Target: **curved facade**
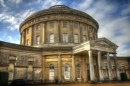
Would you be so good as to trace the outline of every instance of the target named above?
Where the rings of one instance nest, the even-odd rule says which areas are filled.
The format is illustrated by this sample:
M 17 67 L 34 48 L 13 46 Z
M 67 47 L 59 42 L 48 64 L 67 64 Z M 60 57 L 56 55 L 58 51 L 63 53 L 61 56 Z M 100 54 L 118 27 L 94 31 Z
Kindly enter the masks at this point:
M 104 81 L 121 80 L 120 73 L 126 73 L 129 79 L 130 77 L 130 58 L 121 59 L 117 60 L 116 54 L 117 54 L 116 50 L 118 46 L 106 38 L 98 38 L 97 34 L 98 30 L 98 24 L 92 17 L 85 13 L 68 7 L 63 5 L 57 5 L 51 7 L 48 9 L 37 12 L 33 14 L 26 19 L 21 24 L 19 29 L 21 36 L 20 45 L 3 42 L 0 41 L 0 55 L 0 71 L 5 71 L 9 72 L 9 81 L 16 79 L 24 79 L 32 83 L 50 83 L 57 81 L 62 83 L 75 82 L 88 82 L 92 81 L 93 82 Z
M 64 45 L 64 43 L 68 43 L 73 45 L 85 42 L 85 41 L 93 39 L 97 39 L 98 24 L 92 17 L 85 13 L 74 9 L 72 9 L 66 6 L 60 5 L 55 5 L 57 6 L 53 6 L 48 9 L 37 12 L 28 17 L 25 21 L 22 22 L 20 26 L 21 42 L 19 42 L 23 45 L 34 46 L 44 46 L 44 44 L 53 44 L 53 45 L 58 43 L 58 45 Z

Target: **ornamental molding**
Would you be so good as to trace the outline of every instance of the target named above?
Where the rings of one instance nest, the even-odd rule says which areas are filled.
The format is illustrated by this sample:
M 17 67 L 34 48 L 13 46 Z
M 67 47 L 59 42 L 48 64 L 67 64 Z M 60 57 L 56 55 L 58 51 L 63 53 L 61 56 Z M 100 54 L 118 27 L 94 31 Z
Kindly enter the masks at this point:
M 82 52 L 88 50 L 95 50 L 108 52 L 112 53 L 116 53 L 115 52 L 118 47 L 118 46 L 107 39 L 105 38 L 99 38 L 99 39 L 87 41 L 87 42 L 81 44 L 74 47 L 73 48 L 73 52 L 74 54 Z
M 20 32 L 23 32 L 24 29 L 28 28 L 33 25 L 39 23 L 43 23 L 43 22 L 55 20 L 55 21 L 58 20 L 64 20 L 62 21 L 66 20 L 71 21 L 75 21 L 85 23 L 92 26 L 92 27 L 97 28 L 98 28 L 96 24 L 93 20 L 79 16 L 75 15 L 70 15 L 58 14 L 60 15 L 56 14 L 58 15 L 54 14 L 56 15 L 51 15 L 39 16 L 30 20 L 29 20 L 26 22 L 21 25 L 23 26 L 20 26 Z

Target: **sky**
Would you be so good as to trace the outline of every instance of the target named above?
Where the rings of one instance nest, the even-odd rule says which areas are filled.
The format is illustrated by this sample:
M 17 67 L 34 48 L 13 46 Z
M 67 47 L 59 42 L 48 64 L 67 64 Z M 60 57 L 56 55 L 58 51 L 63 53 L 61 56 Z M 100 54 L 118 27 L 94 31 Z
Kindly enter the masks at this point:
M 120 56 L 130 56 L 130 0 L 0 0 L 0 40 L 2 41 L 19 44 L 20 42 L 19 26 L 21 22 L 25 19 L 30 15 L 35 12 L 42 10 L 47 9 L 51 6 L 56 5 L 65 5 L 70 7 L 71 8 L 83 11 L 84 12 L 85 12 L 94 18 L 99 24 L 98 37 L 100 38 L 105 37 L 119 46 L 117 50 L 117 55 Z

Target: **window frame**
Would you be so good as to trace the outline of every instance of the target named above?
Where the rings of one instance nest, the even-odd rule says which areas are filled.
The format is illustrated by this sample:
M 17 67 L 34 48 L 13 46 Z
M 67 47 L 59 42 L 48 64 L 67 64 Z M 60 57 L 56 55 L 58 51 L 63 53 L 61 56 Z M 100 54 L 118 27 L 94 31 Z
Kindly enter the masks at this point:
M 79 41 L 78 34 L 74 34 L 74 43 L 79 43 Z M 76 38 L 76 36 L 77 36 L 77 37 Z
M 67 28 L 67 22 L 65 20 L 62 25 L 64 27 L 62 28 Z
M 83 42 L 87 41 L 87 39 L 86 35 L 83 35 Z M 85 39 L 84 40 L 84 38 L 85 38 Z
M 54 43 L 55 42 L 54 37 L 54 33 L 51 33 L 49 37 L 51 38 L 49 38 L 50 40 L 49 39 L 50 43 Z M 53 38 L 52 39 L 52 37 L 53 37 Z
M 63 43 L 68 43 L 68 34 L 67 33 L 63 33 Z
M 64 78 L 66 79 L 70 79 L 70 66 L 67 64 L 65 64 L 64 69 Z M 67 69 L 66 71 L 66 67 L 68 67 Z
M 76 73 L 77 79 L 81 79 L 81 65 L 79 64 L 77 64 L 76 69 L 77 75 Z M 78 73 L 79 73 L 79 74 L 78 75 Z
M 78 23 L 74 23 L 74 26 L 73 26 L 76 30 L 78 27 Z
M 50 22 L 50 28 L 54 28 L 54 22 Z
M 36 25 L 36 30 L 39 31 L 40 29 L 40 25 Z
M 36 36 L 36 44 L 39 45 L 40 43 L 40 36 L 38 36 L 40 35 Z
M 49 80 L 54 80 L 54 75 L 55 77 L 54 72 L 54 66 L 55 65 L 51 64 L 50 64 L 49 68 L 50 66 L 49 73 Z

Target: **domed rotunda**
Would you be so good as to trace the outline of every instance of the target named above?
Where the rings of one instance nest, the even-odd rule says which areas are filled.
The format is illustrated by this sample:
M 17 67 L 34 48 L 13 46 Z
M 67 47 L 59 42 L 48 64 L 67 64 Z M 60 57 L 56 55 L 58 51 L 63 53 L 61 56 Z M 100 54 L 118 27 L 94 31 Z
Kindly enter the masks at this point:
M 92 81 L 94 82 L 108 80 L 120 80 L 120 77 L 118 65 L 116 54 L 116 50 L 118 46 L 106 38 L 98 38 L 98 32 L 99 26 L 96 20 L 86 13 L 63 5 L 56 5 L 47 9 L 36 12 L 31 15 L 24 20 L 20 25 L 19 29 L 21 37 L 20 40 L 20 45 L 3 42 L 0 42 L 1 46 L 2 45 L 0 53 L 1 57 L 0 58 L 1 63 L 0 64 L 0 70 L 8 71 L 9 73 L 9 80 L 11 81 L 15 79 L 24 79 L 32 83 L 54 83 L 57 81 L 61 83 L 72 82 L 87 82 Z M 113 55 L 112 59 L 113 59 L 111 64 L 111 61 L 110 54 Z M 114 65 L 115 70 L 113 70 L 111 65 Z M 104 60 L 104 55 L 108 59 Z

